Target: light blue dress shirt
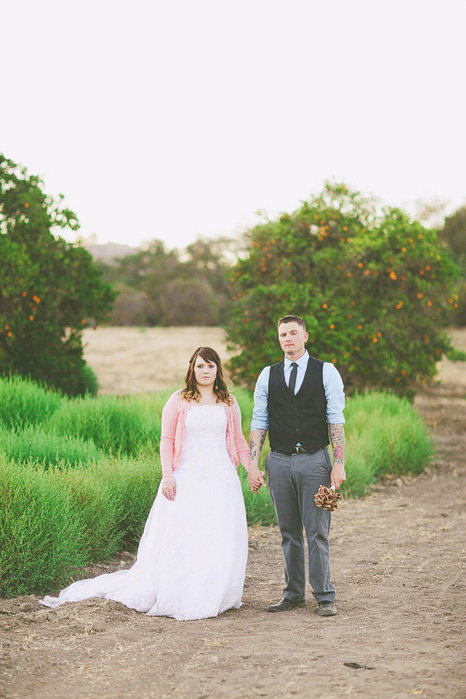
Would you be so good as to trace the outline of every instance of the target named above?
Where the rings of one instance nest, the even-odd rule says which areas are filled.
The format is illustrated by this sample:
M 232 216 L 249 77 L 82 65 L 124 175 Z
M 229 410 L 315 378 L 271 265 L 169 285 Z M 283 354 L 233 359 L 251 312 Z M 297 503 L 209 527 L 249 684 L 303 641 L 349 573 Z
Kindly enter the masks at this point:
M 345 402 L 345 398 L 343 382 L 340 374 L 332 363 L 324 362 L 323 367 L 323 382 L 327 404 L 326 411 L 328 424 L 345 424 L 343 413 Z M 262 371 L 257 380 L 254 395 L 254 407 L 250 431 L 258 429 L 268 430 L 269 425 L 268 412 L 268 389 L 270 366 L 266 366 Z M 300 390 L 307 367 L 309 356 L 307 349 L 302 356 L 294 362 L 298 365 L 295 389 L 295 394 Z M 289 385 L 292 360 L 284 357 L 284 376 L 286 384 Z

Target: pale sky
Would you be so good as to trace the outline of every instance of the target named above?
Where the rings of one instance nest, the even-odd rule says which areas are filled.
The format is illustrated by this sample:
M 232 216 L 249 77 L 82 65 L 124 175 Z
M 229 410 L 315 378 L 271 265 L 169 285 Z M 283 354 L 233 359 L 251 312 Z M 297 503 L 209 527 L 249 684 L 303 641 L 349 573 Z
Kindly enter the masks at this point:
M 413 209 L 418 198 L 448 200 L 448 213 L 466 202 L 465 78 L 466 56 L 466 0 L 155 0 L 0 0 L 2 67 L 0 122 L 0 151 L 44 178 L 48 194 L 64 193 L 66 204 L 77 213 L 85 238 L 95 232 L 99 243 L 111 241 L 135 245 L 157 237 L 171 247 L 184 247 L 199 236 L 231 235 L 259 222 L 258 209 L 273 217 L 282 211 L 292 211 L 330 178 L 381 198 L 384 203 Z

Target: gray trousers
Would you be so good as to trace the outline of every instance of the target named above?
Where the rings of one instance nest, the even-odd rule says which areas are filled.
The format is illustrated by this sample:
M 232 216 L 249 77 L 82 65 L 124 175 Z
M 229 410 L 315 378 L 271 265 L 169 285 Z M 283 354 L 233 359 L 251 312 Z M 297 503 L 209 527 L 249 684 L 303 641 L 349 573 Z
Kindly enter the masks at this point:
M 266 468 L 270 493 L 276 512 L 282 539 L 282 548 L 284 557 L 286 585 L 283 592 L 284 597 L 293 601 L 304 600 L 306 582 L 303 525 L 306 533 L 309 555 L 309 580 L 313 590 L 313 594 L 317 601 L 333 601 L 335 596 L 335 588 L 330 582 L 329 536 L 331 513 L 315 505 L 314 496 L 320 485 L 330 486 L 331 459 L 327 447 L 312 454 L 297 454 L 289 456 L 275 452 L 270 453 L 266 461 Z

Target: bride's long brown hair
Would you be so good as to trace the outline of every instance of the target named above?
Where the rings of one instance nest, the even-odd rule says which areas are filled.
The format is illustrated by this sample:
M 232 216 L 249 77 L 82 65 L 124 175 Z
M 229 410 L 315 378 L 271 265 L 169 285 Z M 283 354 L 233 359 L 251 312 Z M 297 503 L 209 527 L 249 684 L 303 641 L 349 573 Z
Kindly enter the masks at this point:
M 185 386 L 181 391 L 181 397 L 187 401 L 200 401 L 200 394 L 197 388 L 194 368 L 198 355 L 207 362 L 215 363 L 217 367 L 217 373 L 214 385 L 214 392 L 216 396 L 217 403 L 222 402 L 231 405 L 234 399 L 229 392 L 224 378 L 221 360 L 217 352 L 213 349 L 209 347 L 201 347 L 195 350 L 189 361 L 189 365 L 187 373 L 185 377 Z

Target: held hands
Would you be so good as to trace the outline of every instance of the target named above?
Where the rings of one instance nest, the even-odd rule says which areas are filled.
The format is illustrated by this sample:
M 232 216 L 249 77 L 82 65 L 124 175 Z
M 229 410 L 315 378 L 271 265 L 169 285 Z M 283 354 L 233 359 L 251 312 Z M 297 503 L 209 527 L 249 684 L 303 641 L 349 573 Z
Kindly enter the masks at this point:
M 171 501 L 175 501 L 176 491 L 176 482 L 173 478 L 172 480 L 167 480 L 166 482 L 162 481 L 162 493 L 164 497 Z
M 250 467 L 248 474 L 248 479 L 250 487 L 253 493 L 257 493 L 261 486 L 266 486 L 265 479 L 265 473 L 259 470 L 258 466 Z
M 342 483 L 346 480 L 346 475 L 344 465 L 339 462 L 334 463 L 330 476 L 331 485 L 338 489 Z

